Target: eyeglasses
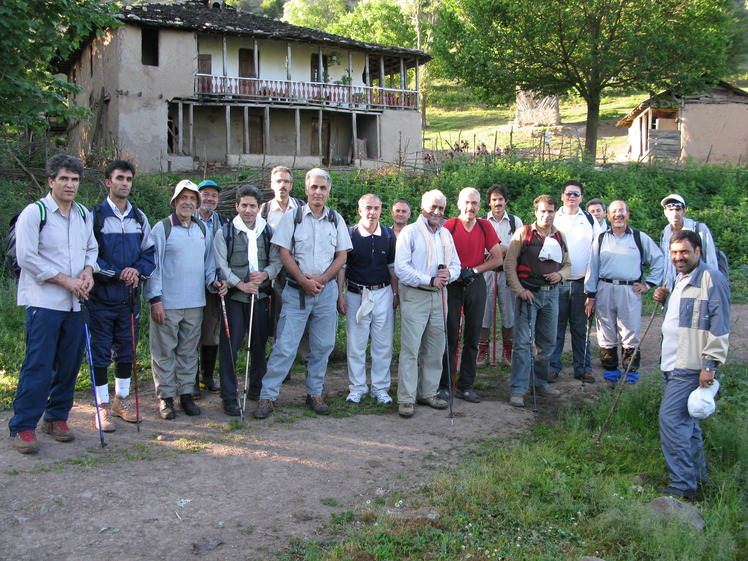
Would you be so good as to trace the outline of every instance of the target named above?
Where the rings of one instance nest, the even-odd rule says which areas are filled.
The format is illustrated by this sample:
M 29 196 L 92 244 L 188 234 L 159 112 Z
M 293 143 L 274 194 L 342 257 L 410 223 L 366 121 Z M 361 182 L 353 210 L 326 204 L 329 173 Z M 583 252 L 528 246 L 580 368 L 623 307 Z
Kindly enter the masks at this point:
M 569 197 L 577 197 L 581 196 L 581 192 L 575 191 L 568 191 L 570 192 L 566 192 L 563 194 Z

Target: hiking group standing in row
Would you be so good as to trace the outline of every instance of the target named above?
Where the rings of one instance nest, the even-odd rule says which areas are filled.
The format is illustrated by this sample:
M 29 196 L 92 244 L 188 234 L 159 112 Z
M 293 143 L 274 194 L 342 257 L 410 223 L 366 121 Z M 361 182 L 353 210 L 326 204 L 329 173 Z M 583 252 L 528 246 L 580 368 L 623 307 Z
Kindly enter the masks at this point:
M 138 423 L 139 411 L 130 398 L 141 294 L 149 304 L 152 371 L 161 419 L 176 418 L 176 399 L 185 415 L 199 415 L 201 389 L 220 394 L 225 415 L 244 415 L 247 397 L 258 402 L 251 415 L 261 420 L 272 414 L 283 382 L 287 380 L 298 350 L 306 366 L 306 402 L 317 415 L 329 414 L 323 395 L 327 363 L 334 346 L 339 313 L 346 315 L 349 402 L 359 403 L 369 394 L 381 404 L 389 404 L 396 308 L 400 307 L 401 331 L 397 401 L 400 417 L 413 417 L 416 404 L 445 410 L 454 396 L 475 404 L 482 400 L 473 387 L 477 368 L 487 365 L 491 353 L 489 338 L 498 307 L 501 318 L 501 357 L 511 365 L 510 405 L 524 407 L 525 394 L 553 398 L 561 393 L 550 385 L 559 378 L 567 322 L 571 331 L 573 376 L 585 383 L 593 383 L 589 338 L 593 314 L 605 381 L 638 381 L 642 294 L 662 285 L 678 298 L 679 312 L 668 309 L 662 335 L 675 347 L 663 348 L 662 368 L 667 390 L 661 413 L 663 447 L 675 488 L 693 492 L 683 469 L 683 440 L 700 445 L 698 422 L 683 429 L 683 388 L 709 384 L 726 355 L 730 289 L 717 268 L 717 254 L 709 228 L 686 217 L 685 199 L 676 193 L 661 200 L 668 222 L 658 245 L 646 234 L 630 227 L 628 203 L 592 201 L 584 211 L 582 183 L 569 180 L 561 192 L 562 206 L 549 194 L 534 200 L 535 221 L 529 225 L 507 212 L 507 189 L 495 184 L 486 193 L 490 212 L 480 219 L 481 193 L 469 186 L 458 194 L 459 216 L 445 221 L 446 198 L 438 189 L 423 193 L 419 217 L 410 225 L 411 205 L 402 199 L 392 204 L 393 228 L 381 225 L 382 198 L 370 193 L 358 200 L 359 222 L 348 229 L 341 215 L 326 205 L 333 184 L 328 173 L 316 167 L 305 174 L 306 203 L 292 197 L 293 171 L 280 165 L 270 172 L 274 199 L 263 204 L 261 192 L 251 185 L 237 188 L 233 220 L 216 212 L 222 188 L 213 181 L 179 181 L 170 200 L 174 213 L 150 227 L 146 216 L 128 201 L 136 168 L 128 161 L 116 160 L 104 172 L 109 195 L 90 212 L 74 201 L 84 169 L 77 159 L 61 154 L 47 161 L 49 195 L 23 209 L 16 225 L 16 255 L 21 270 L 17 303 L 26 307 L 26 350 L 9 428 L 16 449 L 25 453 L 37 451 L 36 424 L 60 442 L 74 439 L 67 422 L 84 347 L 81 301 L 90 311 L 91 362 L 95 384 L 96 426 L 102 433 L 116 430 L 112 417 Z M 246 335 L 248 360 L 243 393 L 239 389 L 235 360 Z M 107 369 L 114 363 L 114 396 L 110 403 Z M 366 373 L 366 346 L 371 339 L 370 385 Z M 272 334 L 276 339 L 266 362 L 266 343 Z M 213 377 L 217 356 L 219 360 L 219 386 Z M 689 352 L 681 351 L 681 338 L 689 343 Z

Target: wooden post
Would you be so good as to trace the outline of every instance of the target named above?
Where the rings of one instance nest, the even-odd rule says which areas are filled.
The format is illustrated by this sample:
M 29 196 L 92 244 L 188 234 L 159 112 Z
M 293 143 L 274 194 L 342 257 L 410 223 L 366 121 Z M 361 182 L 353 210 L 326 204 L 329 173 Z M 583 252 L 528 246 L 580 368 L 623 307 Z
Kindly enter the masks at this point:
M 226 104 L 225 109 L 226 135 L 226 155 L 230 154 L 231 150 L 231 146 L 230 141 L 231 143 L 230 128 L 231 125 L 230 120 L 230 116 L 231 106 Z
M 249 153 L 250 149 L 248 117 L 248 106 L 245 105 L 243 108 L 243 122 L 244 144 L 243 153 Z
M 295 153 L 298 154 L 300 153 L 301 144 L 300 129 L 300 111 L 297 107 L 295 110 Z
M 183 149 L 183 104 L 180 100 L 177 105 L 178 105 L 178 123 L 179 121 L 178 130 L 178 154 L 182 155 Z
M 194 155 L 194 114 L 193 110 L 195 105 L 191 103 L 188 105 L 189 109 L 188 113 L 189 125 L 189 155 Z
M 270 129 L 270 109 L 267 105 L 264 109 L 264 129 L 263 150 L 263 154 L 267 154 L 269 149 Z

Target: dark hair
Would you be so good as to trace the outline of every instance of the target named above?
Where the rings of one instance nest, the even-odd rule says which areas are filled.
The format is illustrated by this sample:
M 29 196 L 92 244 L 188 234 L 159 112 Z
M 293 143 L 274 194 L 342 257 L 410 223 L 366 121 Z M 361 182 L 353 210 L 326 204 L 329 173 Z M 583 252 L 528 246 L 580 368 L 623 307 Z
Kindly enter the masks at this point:
M 537 197 L 534 201 L 534 210 L 538 209 L 540 203 L 544 203 L 548 205 L 553 205 L 555 211 L 558 209 L 558 205 L 556 199 L 550 195 L 545 194 Z
M 672 234 L 670 241 L 670 246 L 675 242 L 681 242 L 688 241 L 695 251 L 696 248 L 702 249 L 702 241 L 700 235 L 692 230 L 687 230 L 683 229 Z
M 565 192 L 566 187 L 571 186 L 575 186 L 579 188 L 582 195 L 584 195 L 584 190 L 582 185 L 580 181 L 576 180 L 568 180 L 564 185 L 561 192 Z
M 262 202 L 262 196 L 260 190 L 256 187 L 252 185 L 244 185 L 237 189 L 236 194 L 236 201 L 238 204 L 243 197 L 254 197 L 256 200 L 259 206 Z
M 111 180 L 113 174 L 115 170 L 119 169 L 125 171 L 130 171 L 134 177 L 136 173 L 135 167 L 130 161 L 118 159 L 111 162 L 105 169 L 105 179 Z
M 589 200 L 586 205 L 585 209 L 589 209 L 590 206 L 597 205 L 601 205 L 604 212 L 608 209 L 607 208 L 603 200 L 599 198 L 594 198 L 590 200 Z
M 55 179 L 61 169 L 65 169 L 71 172 L 77 173 L 82 179 L 84 171 L 82 163 L 76 158 L 66 154 L 58 154 L 48 159 L 46 163 L 46 169 L 47 177 L 51 179 Z
M 501 194 L 505 200 L 508 200 L 507 191 L 506 187 L 498 184 L 493 184 L 495 185 L 490 186 L 486 194 L 486 201 L 489 202 L 492 195 L 497 192 Z
M 396 205 L 394 204 L 403 203 L 407 205 L 409 210 L 412 210 L 412 208 L 410 204 L 407 200 L 403 199 L 398 199 L 392 203 L 391 207 L 393 207 Z

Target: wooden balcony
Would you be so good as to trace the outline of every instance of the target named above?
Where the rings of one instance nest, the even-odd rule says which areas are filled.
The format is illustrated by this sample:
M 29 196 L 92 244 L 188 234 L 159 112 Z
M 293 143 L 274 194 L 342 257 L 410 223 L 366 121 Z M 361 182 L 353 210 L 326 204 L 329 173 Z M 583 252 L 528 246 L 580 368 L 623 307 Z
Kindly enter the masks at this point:
M 195 93 L 202 98 L 214 98 L 218 100 L 242 100 L 276 104 L 300 105 L 319 105 L 368 110 L 396 109 L 407 110 L 418 110 L 418 92 L 412 90 L 306 82 L 302 82 L 196 74 L 194 85 Z

